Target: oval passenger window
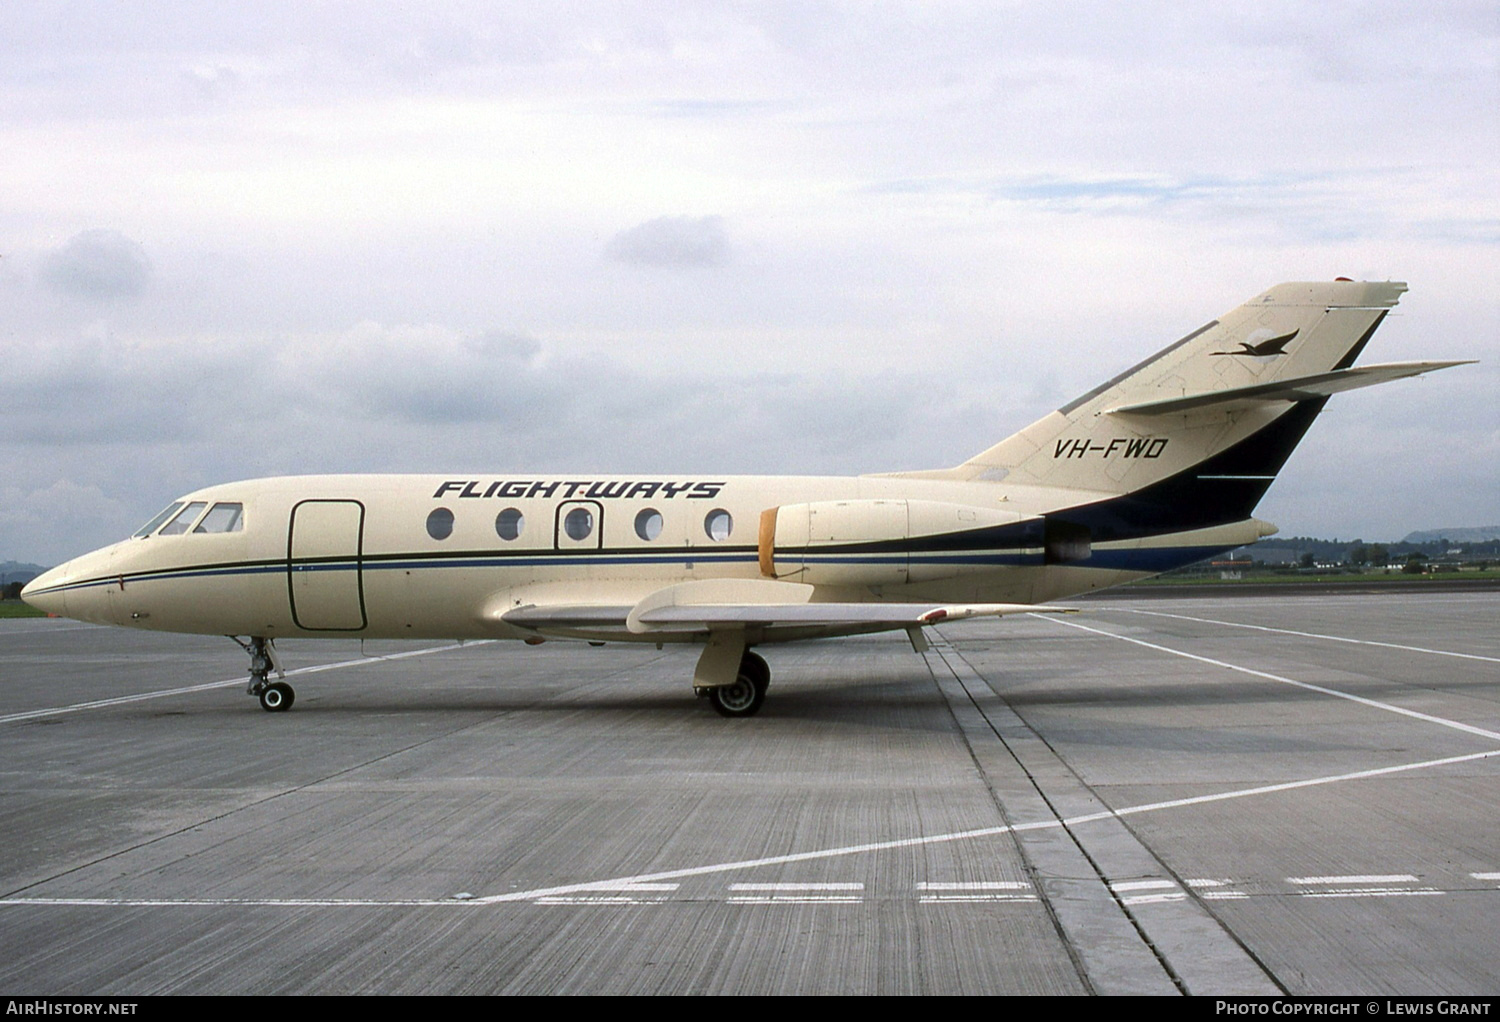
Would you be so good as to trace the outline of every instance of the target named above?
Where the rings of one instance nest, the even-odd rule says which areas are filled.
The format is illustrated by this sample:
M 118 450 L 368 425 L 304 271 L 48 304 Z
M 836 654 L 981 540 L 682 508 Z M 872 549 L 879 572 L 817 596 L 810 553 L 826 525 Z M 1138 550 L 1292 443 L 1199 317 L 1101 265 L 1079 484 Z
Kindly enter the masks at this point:
M 507 541 L 512 541 L 518 538 L 524 529 L 524 517 L 521 511 L 515 508 L 509 508 L 500 512 L 496 519 L 495 525 L 496 531 L 500 538 Z
M 432 511 L 427 518 L 426 527 L 428 533 L 434 540 L 445 540 L 453 533 L 454 517 L 452 510 L 440 507 Z
M 716 509 L 708 513 L 705 519 L 705 531 L 709 538 L 717 542 L 722 541 L 730 536 L 733 526 L 732 518 L 729 512 L 723 509 Z
M 574 507 L 564 518 L 564 531 L 569 538 L 576 541 L 584 540 L 591 534 L 594 524 L 593 514 L 587 509 L 582 507 Z
M 635 519 L 635 532 L 643 540 L 648 542 L 653 541 L 660 535 L 663 527 L 663 518 L 659 511 L 651 508 L 647 508 L 638 513 Z

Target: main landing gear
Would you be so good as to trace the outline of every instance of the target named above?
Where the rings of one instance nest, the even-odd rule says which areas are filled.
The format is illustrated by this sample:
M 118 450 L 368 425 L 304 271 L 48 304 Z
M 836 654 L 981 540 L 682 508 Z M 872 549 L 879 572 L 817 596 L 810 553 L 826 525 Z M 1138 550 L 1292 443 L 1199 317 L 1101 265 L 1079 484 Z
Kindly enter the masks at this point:
M 291 709 L 295 699 L 295 693 L 292 687 L 283 680 L 268 682 L 267 677 L 273 669 L 280 680 L 286 676 L 277 658 L 272 640 L 254 636 L 246 643 L 231 635 L 233 640 L 248 652 L 251 658 L 250 679 L 247 694 L 257 696 L 263 709 L 269 712 L 284 712 Z
M 699 695 L 708 698 L 715 711 L 725 717 L 749 717 L 758 713 L 764 702 L 770 679 L 770 670 L 765 660 L 756 653 L 746 650 L 741 656 L 734 679 L 726 684 L 706 686 L 695 684 L 695 692 Z

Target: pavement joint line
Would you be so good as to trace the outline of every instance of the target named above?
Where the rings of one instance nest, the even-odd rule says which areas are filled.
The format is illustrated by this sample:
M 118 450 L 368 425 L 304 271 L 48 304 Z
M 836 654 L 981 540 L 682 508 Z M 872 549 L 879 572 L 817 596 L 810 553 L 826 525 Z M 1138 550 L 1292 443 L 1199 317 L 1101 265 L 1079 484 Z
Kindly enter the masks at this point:
M 1209 906 L 1180 886 L 1171 866 L 1123 817 L 1115 816 L 1106 821 L 1064 830 L 1103 886 L 1089 897 L 1111 901 L 1166 978 L 1182 995 L 1208 992 L 1269 995 L 1286 993 L 1274 974 Z M 1069 817 L 1088 812 L 1093 806 L 1108 807 L 1112 800 L 1096 789 L 1039 728 L 1005 698 L 1000 689 L 959 650 L 945 642 L 944 649 L 994 701 L 981 711 L 990 722 L 1008 734 L 1029 734 L 1033 738 L 1012 748 L 1012 753 L 1034 776 L 1033 782 L 1054 816 Z M 1120 983 L 1120 971 L 1139 976 L 1156 970 L 1142 960 L 1102 951 L 1108 942 L 1098 930 L 1100 915 L 1079 914 L 1076 904 L 1061 903 L 1056 916 L 1066 939 L 1081 948 L 1078 956 L 1097 993 L 1151 992 Z M 1040 867 L 1049 854 L 1038 844 Z M 1045 869 L 1056 870 L 1061 864 L 1054 858 Z
M 1274 681 L 1350 701 L 1363 705 L 1490 739 L 1500 741 L 1500 733 L 1446 718 L 1439 717 L 1330 688 L 1243 666 L 1108 631 L 1042 615 L 1030 615 L 1057 625 L 1078 629 L 1094 634 L 1252 676 Z
M 1337 783 L 1491 758 L 1500 758 L 1500 748 L 1481 752 L 1229 791 L 1108 810 L 1065 819 L 1055 819 L 867 843 L 728 862 L 462 899 L 358 899 L 276 898 L 250 899 L 74 898 L 22 897 L 0 898 L 0 906 L 46 906 L 177 907 L 181 906 L 350 907 L 471 906 L 533 901 L 543 898 L 590 892 L 620 892 L 622 888 L 760 867 L 830 859 L 866 853 L 996 836 L 1009 833 L 1076 826 L 1100 820 Z
M 245 677 L 91 701 L 0 716 L 0 724 L 10 723 L 179 695 L 188 694 L 247 684 Z M 286 671 L 285 675 L 289 677 L 360 666 L 372 663 L 397 660 L 491 643 L 497 640 L 483 639 L 395 653 L 303 667 Z
M 1354 644 L 1380 647 L 1496 663 L 1500 663 L 1500 657 L 1496 657 L 1371 640 L 1362 640 L 1319 633 L 1203 618 L 1187 615 L 1127 608 L 1103 607 L 1104 610 L 1164 617 L 1243 629 L 1254 630 Z
M 1171 990 L 1187 993 L 1186 985 L 1158 943 L 1108 884 L 1109 867 L 1099 855 L 1113 844 L 1107 832 L 1079 834 L 1063 824 L 1063 841 L 1028 841 L 1019 835 L 1015 846 L 1040 892 L 1046 893 L 1046 912 L 1076 971 L 1091 993 L 1163 994 Z M 941 679 L 938 687 L 953 706 L 955 718 L 1003 821 L 1010 822 L 1012 811 L 1061 821 L 1069 815 L 1065 806 L 1091 805 L 1107 805 L 1060 755 L 1052 744 L 999 695 L 992 684 L 953 646 L 946 635 L 939 631 L 929 643 L 963 697 L 962 702 Z M 1008 769 L 1001 763 L 987 766 L 979 746 L 996 742 L 1025 781 L 1003 795 L 994 787 Z M 1133 837 L 1130 841 L 1148 855 L 1151 871 L 1166 868 Z M 959 707 L 978 715 L 980 723 L 959 712 Z M 1065 886 L 1057 884 L 1058 877 L 1069 877 Z

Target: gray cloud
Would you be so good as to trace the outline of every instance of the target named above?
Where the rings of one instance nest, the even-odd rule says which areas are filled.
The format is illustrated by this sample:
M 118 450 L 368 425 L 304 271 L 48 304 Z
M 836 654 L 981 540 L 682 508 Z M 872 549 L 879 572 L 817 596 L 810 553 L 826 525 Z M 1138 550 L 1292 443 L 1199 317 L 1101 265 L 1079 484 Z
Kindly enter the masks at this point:
M 93 229 L 75 235 L 62 247 L 46 255 L 41 262 L 40 275 L 46 286 L 61 294 L 99 301 L 139 298 L 146 290 L 152 277 L 152 265 L 141 245 L 117 231 L 105 229 Z
M 8 511 L 0 511 L 0 552 L 47 564 L 118 539 L 174 496 L 206 484 L 251 476 L 342 471 L 427 472 L 440 470 L 629 472 L 808 473 L 890 470 L 958 460 L 998 438 L 996 425 L 982 422 L 976 433 L 973 397 L 927 372 L 893 376 L 872 371 L 736 374 L 705 366 L 635 365 L 630 357 L 558 355 L 527 334 L 495 331 L 467 334 L 431 326 L 386 326 L 366 323 L 334 335 L 216 343 L 210 340 L 140 347 L 119 338 L 80 337 L 17 356 L 32 368 L 13 376 L 0 357 L 0 472 Z
M 627 264 L 662 267 L 711 268 L 725 265 L 729 261 L 730 245 L 723 218 L 719 216 L 692 217 L 686 216 L 663 216 L 645 222 L 615 235 L 606 246 L 606 254 L 615 261 Z

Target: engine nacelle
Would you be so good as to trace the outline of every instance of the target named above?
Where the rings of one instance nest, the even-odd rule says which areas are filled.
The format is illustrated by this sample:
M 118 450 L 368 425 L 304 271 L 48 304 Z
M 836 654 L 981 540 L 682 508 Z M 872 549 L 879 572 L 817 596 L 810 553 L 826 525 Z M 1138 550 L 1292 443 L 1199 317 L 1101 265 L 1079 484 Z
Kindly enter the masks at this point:
M 1070 536 L 1071 544 L 1065 552 L 1050 550 L 1056 543 L 1056 527 L 1040 516 L 1029 516 L 999 509 L 932 501 L 869 499 L 807 503 L 769 509 L 762 514 L 759 538 L 760 567 L 763 576 L 820 585 L 882 586 L 931 581 L 1021 565 L 1035 565 L 1088 557 L 1088 534 Z

